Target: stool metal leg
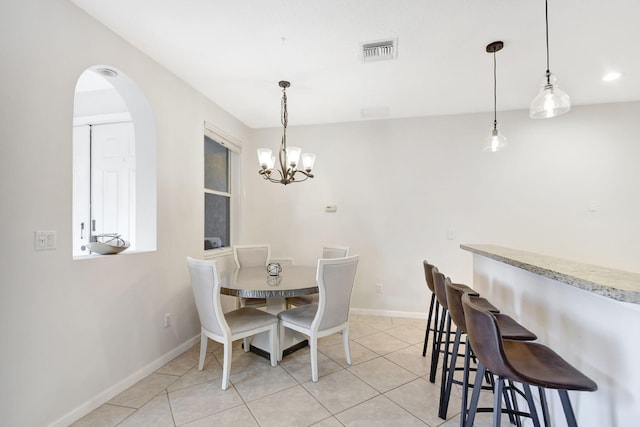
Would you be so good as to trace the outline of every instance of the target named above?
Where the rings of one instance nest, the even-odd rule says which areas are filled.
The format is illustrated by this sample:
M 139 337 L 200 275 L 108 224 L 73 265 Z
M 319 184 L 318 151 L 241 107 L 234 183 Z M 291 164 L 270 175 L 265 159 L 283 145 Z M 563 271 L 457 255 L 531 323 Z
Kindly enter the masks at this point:
M 529 409 L 529 413 L 533 423 L 534 427 L 540 427 L 540 423 L 535 404 L 531 390 L 530 386 L 526 383 L 522 383 L 527 402 Z
M 538 387 L 541 405 L 541 407 L 543 418 L 544 424 L 546 427 L 551 426 L 550 419 L 549 411 L 544 388 L 542 387 Z
M 498 377 L 495 382 L 494 393 L 493 419 L 493 427 L 500 427 L 501 414 L 502 410 L 502 401 L 503 379 Z
M 443 414 L 444 398 L 445 391 L 447 378 L 450 374 L 447 373 L 449 356 L 450 339 L 451 325 L 452 321 L 448 311 L 445 311 L 446 315 L 446 333 L 444 349 L 443 358 L 443 364 L 442 369 L 440 390 L 439 409 L 439 417 L 446 420 L 446 413 Z
M 473 389 L 472 397 L 471 401 L 469 405 L 469 410 L 465 422 L 465 427 L 473 427 L 475 419 L 475 415 L 477 411 L 482 383 L 484 379 L 485 367 L 480 363 L 478 363 Z
M 432 344 L 432 355 L 430 373 L 429 380 L 431 383 L 435 383 L 435 378 L 436 374 L 439 355 L 441 345 L 443 332 L 445 325 L 446 310 L 442 307 L 442 313 L 439 320 L 439 325 L 434 332 L 434 340 Z M 436 319 L 438 319 L 440 305 L 438 304 L 436 307 Z
M 568 425 L 570 427 L 577 427 L 577 423 L 568 394 L 567 390 L 559 390 L 558 391 Z
M 427 326 L 426 329 L 424 343 L 422 356 L 425 357 L 426 355 L 428 342 L 428 338 L 432 327 L 431 325 L 432 319 L 432 315 L 434 311 L 434 305 L 436 297 L 437 296 L 433 293 L 432 292 L 431 298 L 428 316 Z M 435 324 L 436 322 L 437 324 L 437 319 L 433 319 Z
M 456 331 L 453 349 L 449 366 L 448 372 L 443 365 L 443 379 L 446 374 L 446 384 L 444 388 L 441 388 L 441 394 L 439 410 L 439 417 L 446 420 L 446 415 L 448 408 L 454 376 L 461 337 L 462 333 L 460 329 Z

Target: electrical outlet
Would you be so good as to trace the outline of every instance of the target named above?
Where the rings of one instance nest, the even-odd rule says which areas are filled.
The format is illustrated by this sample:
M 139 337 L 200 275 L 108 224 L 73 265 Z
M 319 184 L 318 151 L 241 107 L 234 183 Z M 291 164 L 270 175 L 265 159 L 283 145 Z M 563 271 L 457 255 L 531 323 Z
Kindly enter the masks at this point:
M 166 328 L 170 326 L 171 324 L 171 313 L 167 313 L 165 314 L 164 323 L 164 327 Z
M 378 283 L 377 285 L 376 283 L 376 293 L 381 293 L 382 291 L 382 284 Z

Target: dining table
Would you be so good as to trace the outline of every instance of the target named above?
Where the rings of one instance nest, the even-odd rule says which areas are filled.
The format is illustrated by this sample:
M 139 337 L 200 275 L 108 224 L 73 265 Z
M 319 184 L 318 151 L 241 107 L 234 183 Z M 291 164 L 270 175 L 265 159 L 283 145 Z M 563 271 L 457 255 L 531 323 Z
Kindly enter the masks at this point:
M 266 298 L 266 311 L 275 315 L 286 309 L 286 298 L 318 293 L 318 286 L 316 278 L 317 266 L 287 265 L 276 275 L 269 275 L 266 267 L 243 267 L 220 273 L 220 292 L 224 295 L 248 298 Z M 290 354 L 308 345 L 308 341 L 304 335 L 286 328 L 283 343 L 283 356 Z M 250 351 L 265 357 L 269 357 L 269 334 L 265 332 L 254 336 L 251 342 Z

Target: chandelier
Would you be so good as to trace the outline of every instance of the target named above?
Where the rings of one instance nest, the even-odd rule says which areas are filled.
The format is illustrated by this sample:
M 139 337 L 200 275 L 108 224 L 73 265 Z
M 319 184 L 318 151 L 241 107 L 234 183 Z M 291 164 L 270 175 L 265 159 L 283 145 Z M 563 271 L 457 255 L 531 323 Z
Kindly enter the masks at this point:
M 280 183 L 285 185 L 297 182 L 301 182 L 314 177 L 311 172 L 315 161 L 315 154 L 311 153 L 301 153 L 302 149 L 298 147 L 287 147 L 286 132 L 288 121 L 287 101 L 286 90 L 291 84 L 287 81 L 280 81 L 279 85 L 282 89 L 283 93 L 281 103 L 281 122 L 283 126 L 283 134 L 278 156 L 279 164 L 279 168 L 274 168 L 276 159 L 272 154 L 272 149 L 262 148 L 257 149 L 258 160 L 261 168 L 258 172 L 264 179 L 274 183 Z M 297 168 L 301 159 L 303 170 Z

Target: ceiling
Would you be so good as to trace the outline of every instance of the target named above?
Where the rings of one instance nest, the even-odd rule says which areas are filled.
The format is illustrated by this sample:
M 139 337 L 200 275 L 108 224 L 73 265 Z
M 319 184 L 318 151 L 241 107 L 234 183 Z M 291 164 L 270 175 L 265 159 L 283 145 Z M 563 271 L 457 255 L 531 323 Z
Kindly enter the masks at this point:
M 484 49 L 489 42 L 503 40 L 506 47 L 497 54 L 498 110 L 527 109 L 538 90 L 546 68 L 544 13 L 544 0 L 123 0 L 70 0 L 251 128 L 280 126 L 280 80 L 291 80 L 291 87 L 287 90 L 290 126 L 296 125 L 493 111 L 493 57 Z M 640 0 L 549 0 L 550 68 L 575 105 L 640 100 L 640 24 Z M 399 50 L 395 60 L 363 63 L 360 53 L 360 43 L 397 37 Z M 603 82 L 602 76 L 613 69 L 624 74 L 617 81 Z

